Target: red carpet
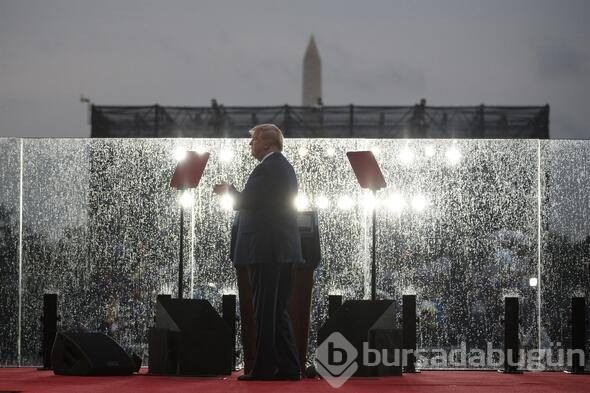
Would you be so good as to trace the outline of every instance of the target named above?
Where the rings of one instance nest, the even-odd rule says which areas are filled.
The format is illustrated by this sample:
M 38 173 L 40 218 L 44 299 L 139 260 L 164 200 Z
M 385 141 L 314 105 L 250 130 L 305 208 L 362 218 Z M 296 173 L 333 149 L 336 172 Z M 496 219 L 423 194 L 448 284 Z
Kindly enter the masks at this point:
M 306 380 L 299 382 L 243 382 L 235 380 L 239 373 L 224 378 L 162 377 L 136 375 L 125 377 L 74 377 L 56 376 L 50 371 L 40 371 L 30 368 L 0 368 L 0 392 L 76 393 L 164 392 L 185 393 L 250 392 L 257 393 L 278 392 L 282 393 L 299 392 L 377 392 L 381 393 L 410 392 L 428 393 L 437 392 L 460 393 L 470 392 L 497 393 L 511 392 L 527 393 L 564 392 L 590 392 L 590 375 L 570 375 L 556 372 L 534 373 L 527 373 L 519 375 L 510 375 L 493 372 L 459 371 L 425 371 L 420 374 L 405 374 L 401 377 L 387 377 L 371 379 L 350 379 L 341 387 L 336 390 L 323 380 Z

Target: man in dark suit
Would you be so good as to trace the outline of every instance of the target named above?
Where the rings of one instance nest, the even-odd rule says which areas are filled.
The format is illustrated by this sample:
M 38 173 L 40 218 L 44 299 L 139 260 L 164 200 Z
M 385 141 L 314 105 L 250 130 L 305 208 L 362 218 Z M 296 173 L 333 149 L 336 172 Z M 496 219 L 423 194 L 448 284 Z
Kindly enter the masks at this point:
M 243 190 L 239 193 L 232 185 L 225 183 L 214 185 L 215 194 L 228 193 L 234 197 L 234 209 L 239 211 L 239 219 L 235 247 L 233 251 L 233 261 L 236 266 L 247 265 L 249 278 L 252 289 L 254 314 L 256 328 L 256 348 L 253 366 L 250 373 L 239 377 L 240 380 L 288 379 L 293 380 L 300 379 L 300 370 L 293 332 L 287 308 L 292 285 L 292 270 L 294 264 L 303 262 L 300 239 L 294 202 L 298 189 L 297 179 L 292 166 L 282 154 L 283 138 L 281 130 L 273 124 L 263 124 L 254 127 L 250 132 L 251 136 L 250 145 L 252 154 L 260 163 L 251 173 Z

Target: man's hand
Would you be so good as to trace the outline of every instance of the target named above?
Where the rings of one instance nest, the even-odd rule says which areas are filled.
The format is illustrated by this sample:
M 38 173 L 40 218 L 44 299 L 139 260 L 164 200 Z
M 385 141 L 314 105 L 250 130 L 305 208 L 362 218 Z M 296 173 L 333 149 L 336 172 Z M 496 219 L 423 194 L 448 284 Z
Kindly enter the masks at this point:
M 229 192 L 234 192 L 236 188 L 232 185 L 226 182 L 222 182 L 213 186 L 213 192 L 217 195 L 221 195 L 225 194 Z

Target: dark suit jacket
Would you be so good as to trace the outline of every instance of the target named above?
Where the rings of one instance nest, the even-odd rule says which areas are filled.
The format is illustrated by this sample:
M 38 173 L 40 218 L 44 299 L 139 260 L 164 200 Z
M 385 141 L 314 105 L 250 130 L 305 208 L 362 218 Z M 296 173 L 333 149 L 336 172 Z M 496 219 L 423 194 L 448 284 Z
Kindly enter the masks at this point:
M 239 215 L 235 245 L 233 252 L 233 265 L 245 265 L 259 263 L 298 263 L 303 262 L 301 251 L 301 243 L 297 221 L 297 215 L 294 205 L 294 199 L 297 195 L 298 187 L 297 179 L 292 166 L 281 153 L 275 152 L 269 156 L 253 170 L 248 179 L 243 191 L 233 193 L 235 200 L 234 209 L 239 211 Z

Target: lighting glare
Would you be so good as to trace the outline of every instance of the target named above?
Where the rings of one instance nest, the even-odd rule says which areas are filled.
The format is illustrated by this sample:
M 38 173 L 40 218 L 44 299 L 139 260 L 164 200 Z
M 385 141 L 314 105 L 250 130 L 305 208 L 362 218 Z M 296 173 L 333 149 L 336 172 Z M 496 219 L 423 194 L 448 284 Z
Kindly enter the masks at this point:
M 198 146 L 194 148 L 194 150 L 195 152 L 200 155 L 206 153 L 208 150 L 209 149 L 205 146 Z
M 330 206 L 330 202 L 328 198 L 324 196 L 318 196 L 316 199 L 316 206 L 320 209 L 325 209 L 329 207 Z
M 334 156 L 336 152 L 335 150 L 336 149 L 332 147 L 328 147 L 326 150 L 326 152 L 327 156 L 332 157 Z
M 448 162 L 452 165 L 456 165 L 460 162 L 462 157 L 461 153 L 457 147 L 453 146 L 447 150 L 446 155 Z
M 394 193 L 388 197 L 386 201 L 386 205 L 389 210 L 393 212 L 397 213 L 401 212 L 404 208 L 406 203 L 403 197 L 400 193 Z
M 222 150 L 219 154 L 220 160 L 225 163 L 230 163 L 234 156 L 234 152 L 233 151 L 228 149 L 229 150 Z
M 414 154 L 412 150 L 407 146 L 400 151 L 399 160 L 404 164 L 410 164 L 414 159 Z
M 425 196 L 421 195 L 416 195 L 412 200 L 411 204 L 413 209 L 417 212 L 421 212 L 425 210 L 428 205 L 428 202 Z
M 354 202 L 353 201 L 349 196 L 341 196 L 338 201 L 338 206 L 340 209 L 347 210 L 353 207 Z
M 303 211 L 309 208 L 309 202 L 308 197 L 302 194 L 299 194 L 295 199 L 295 206 L 298 211 Z
M 193 199 L 192 195 L 190 191 L 185 191 L 181 194 L 180 199 L 180 203 L 183 208 L 190 208 L 193 204 Z
M 371 153 L 372 152 L 374 156 L 378 156 L 381 152 L 381 150 L 379 146 L 372 146 L 370 149 Z
M 186 149 L 180 146 L 177 146 L 174 151 L 174 157 L 177 162 L 181 162 L 182 161 L 186 158 L 187 154 L 187 153 Z
M 234 199 L 233 196 L 228 193 L 224 194 L 220 197 L 220 203 L 221 207 L 225 210 L 233 210 L 234 203 Z
M 221 293 L 224 295 L 236 295 L 238 294 L 236 289 L 232 287 L 224 287 L 221 289 Z
M 364 208 L 368 210 L 372 210 L 376 208 L 377 206 L 377 202 L 374 195 L 372 193 L 368 193 L 363 196 L 362 203 Z
M 434 146 L 430 145 L 427 145 L 425 148 L 425 153 L 426 157 L 432 157 L 434 156 L 436 152 Z
M 529 285 L 532 287 L 536 287 L 538 284 L 538 279 L 535 277 L 533 277 L 529 279 Z
M 301 147 L 298 152 L 300 157 L 305 157 L 308 153 L 309 151 L 307 147 Z

